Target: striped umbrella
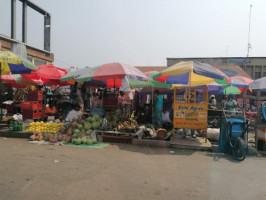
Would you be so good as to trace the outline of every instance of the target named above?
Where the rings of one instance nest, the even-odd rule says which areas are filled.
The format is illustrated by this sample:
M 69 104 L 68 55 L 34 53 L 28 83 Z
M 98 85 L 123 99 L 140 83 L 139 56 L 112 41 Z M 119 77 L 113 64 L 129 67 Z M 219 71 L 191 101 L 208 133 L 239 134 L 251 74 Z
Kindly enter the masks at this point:
M 167 83 L 170 84 L 176 84 L 191 85 L 206 84 L 211 83 L 215 81 L 215 79 L 223 80 L 226 77 L 223 75 L 216 69 L 210 65 L 206 63 L 202 63 L 193 61 L 188 61 L 184 62 L 180 62 L 176 64 L 165 69 L 153 76 L 154 80 Z
M 25 58 L 19 56 L 9 51 L 0 51 L 0 74 L 3 75 L 9 75 L 10 73 L 15 74 L 22 74 L 29 73 L 33 70 L 38 70 L 38 69 L 35 65 Z
M 95 80 L 99 80 L 118 79 L 122 79 L 126 77 L 129 79 L 139 80 L 143 81 L 147 81 L 148 79 L 146 75 L 141 72 L 141 71 L 134 67 L 129 65 L 118 63 L 110 63 L 95 67 L 89 68 L 89 70 L 88 71 L 77 78 L 76 81 L 79 82 L 89 81 L 93 79 Z

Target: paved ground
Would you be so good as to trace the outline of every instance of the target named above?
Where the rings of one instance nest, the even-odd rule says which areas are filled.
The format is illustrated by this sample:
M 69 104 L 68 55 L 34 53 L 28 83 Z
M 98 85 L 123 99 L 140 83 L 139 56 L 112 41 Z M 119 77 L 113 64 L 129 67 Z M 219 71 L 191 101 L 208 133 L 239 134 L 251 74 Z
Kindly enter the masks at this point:
M 172 155 L 167 148 L 148 148 L 122 144 L 116 144 L 104 149 L 95 149 L 65 146 L 60 146 L 29 144 L 26 139 L 5 139 L 0 137 L 0 199 L 36 199 L 40 200 L 45 199 L 95 199 L 99 200 L 104 199 L 112 200 L 129 199 L 162 199 L 166 200 L 179 199 L 257 199 L 266 199 L 266 157 L 248 156 L 246 160 L 240 163 L 223 154 L 176 150 Z

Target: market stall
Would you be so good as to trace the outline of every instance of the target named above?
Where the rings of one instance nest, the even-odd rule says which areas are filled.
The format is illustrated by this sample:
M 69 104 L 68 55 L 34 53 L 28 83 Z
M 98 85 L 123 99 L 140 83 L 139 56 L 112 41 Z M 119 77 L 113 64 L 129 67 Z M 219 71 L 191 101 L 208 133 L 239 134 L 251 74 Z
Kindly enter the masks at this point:
M 174 110 L 173 115 L 174 113 L 173 119 L 174 117 L 173 124 L 173 133 L 175 133 L 175 129 L 177 128 L 188 129 L 207 129 L 208 123 L 207 124 L 208 114 L 208 88 L 206 87 L 202 87 L 181 86 L 177 87 L 174 87 L 174 104 L 173 108 Z M 173 137 L 174 141 L 175 137 Z
M 253 124 L 255 128 L 255 145 L 259 153 L 266 154 L 266 104 L 265 106 L 266 99 L 265 95 L 266 87 L 266 77 L 262 77 L 264 78 L 257 79 L 250 83 L 250 87 L 253 91 L 253 95 L 247 94 L 247 89 L 244 90 L 244 108 L 246 111 L 246 103 L 247 99 L 256 101 L 257 108 L 256 117 L 254 124 Z

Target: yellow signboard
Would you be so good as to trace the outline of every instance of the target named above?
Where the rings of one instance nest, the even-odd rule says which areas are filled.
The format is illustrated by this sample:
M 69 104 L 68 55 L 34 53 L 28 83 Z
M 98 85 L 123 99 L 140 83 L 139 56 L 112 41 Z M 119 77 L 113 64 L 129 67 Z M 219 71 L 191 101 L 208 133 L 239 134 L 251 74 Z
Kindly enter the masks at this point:
M 176 87 L 178 88 L 174 88 L 174 101 L 173 124 L 174 128 L 180 128 L 199 129 L 203 129 L 207 128 L 207 121 L 208 117 L 207 115 L 208 111 L 207 92 L 208 91 L 206 87 Z

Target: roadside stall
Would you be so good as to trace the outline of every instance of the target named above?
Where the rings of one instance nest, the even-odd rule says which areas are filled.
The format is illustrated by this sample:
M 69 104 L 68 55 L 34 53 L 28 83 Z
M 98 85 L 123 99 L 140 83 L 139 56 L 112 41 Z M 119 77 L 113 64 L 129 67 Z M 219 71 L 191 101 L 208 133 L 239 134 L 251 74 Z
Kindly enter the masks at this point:
M 174 103 L 173 110 L 174 108 L 173 115 L 173 133 L 174 135 L 173 140 L 175 140 L 175 134 L 176 128 L 181 129 L 179 128 L 186 129 L 205 129 L 205 133 L 208 125 L 207 118 L 208 120 L 208 88 L 206 87 L 178 86 L 180 87 L 174 87 Z M 206 139 L 205 137 L 205 141 L 206 143 Z
M 266 99 L 265 95 L 266 93 L 266 77 L 262 77 L 264 78 L 257 79 L 250 83 L 250 87 L 253 91 L 253 95 L 248 95 L 247 93 L 247 89 L 244 90 L 244 108 L 246 111 L 246 104 L 247 100 L 252 100 L 256 102 L 257 108 L 256 118 L 254 123 L 250 124 L 253 125 L 255 129 L 255 145 L 259 153 L 266 154 L 266 103 L 265 105 Z
M 118 91 L 114 88 L 120 88 L 120 91 L 126 91 L 130 92 L 131 90 L 128 79 L 132 79 L 142 81 L 146 81 L 148 78 L 140 71 L 136 68 L 129 65 L 118 63 L 109 63 L 97 67 L 89 68 L 87 72 L 79 76 L 76 80 L 78 82 L 86 82 L 94 80 L 102 81 L 106 81 L 106 88 L 109 88 L 109 93 L 106 89 L 102 97 L 103 107 L 106 112 L 106 122 L 103 126 L 102 130 L 98 131 L 102 135 L 104 140 L 110 138 L 114 138 L 119 136 L 120 140 L 123 136 L 127 137 L 133 134 L 136 127 L 135 121 L 130 121 L 131 115 L 131 109 L 132 107 L 130 98 L 122 97 L 121 108 L 118 104 Z

